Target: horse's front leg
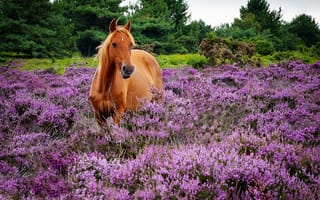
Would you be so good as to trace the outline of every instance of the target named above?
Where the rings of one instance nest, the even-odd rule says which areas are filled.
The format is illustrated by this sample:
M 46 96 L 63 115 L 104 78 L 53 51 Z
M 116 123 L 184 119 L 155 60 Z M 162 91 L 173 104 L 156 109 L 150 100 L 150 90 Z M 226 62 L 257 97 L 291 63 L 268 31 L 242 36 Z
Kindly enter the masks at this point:
M 102 127 L 106 125 L 106 123 L 101 114 L 101 108 L 100 106 L 101 98 L 98 98 L 98 94 L 90 94 L 89 99 L 90 102 L 94 113 L 94 116 L 100 127 Z
M 96 120 L 100 127 L 106 127 L 107 125 L 106 120 L 101 114 L 96 111 L 94 112 L 94 116 Z
M 124 107 L 119 107 L 113 116 L 114 123 L 118 126 L 119 126 L 120 122 L 120 120 L 122 116 L 123 115 L 125 110 Z

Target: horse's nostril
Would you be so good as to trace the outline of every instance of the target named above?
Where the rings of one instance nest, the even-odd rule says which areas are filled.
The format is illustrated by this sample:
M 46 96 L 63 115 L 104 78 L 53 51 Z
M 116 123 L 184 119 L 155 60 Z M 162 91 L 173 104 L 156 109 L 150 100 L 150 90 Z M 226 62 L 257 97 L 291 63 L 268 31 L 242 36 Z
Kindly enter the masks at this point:
M 132 73 L 134 71 L 134 67 L 132 66 L 125 66 L 124 69 L 124 71 L 128 73 Z
M 132 66 L 123 66 L 121 69 L 121 73 L 123 78 L 125 78 L 125 79 L 130 77 L 130 76 L 133 72 L 134 71 L 134 67 Z
M 132 65 L 131 67 L 127 67 L 127 71 L 130 73 L 132 73 L 134 71 L 134 67 Z

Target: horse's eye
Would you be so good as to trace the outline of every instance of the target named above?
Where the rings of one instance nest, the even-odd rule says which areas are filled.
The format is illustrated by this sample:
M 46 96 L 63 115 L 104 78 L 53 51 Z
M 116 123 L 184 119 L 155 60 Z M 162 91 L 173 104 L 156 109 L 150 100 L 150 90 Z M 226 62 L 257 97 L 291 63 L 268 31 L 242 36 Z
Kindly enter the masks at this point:
M 118 45 L 114 42 L 112 42 L 112 46 L 115 47 Z

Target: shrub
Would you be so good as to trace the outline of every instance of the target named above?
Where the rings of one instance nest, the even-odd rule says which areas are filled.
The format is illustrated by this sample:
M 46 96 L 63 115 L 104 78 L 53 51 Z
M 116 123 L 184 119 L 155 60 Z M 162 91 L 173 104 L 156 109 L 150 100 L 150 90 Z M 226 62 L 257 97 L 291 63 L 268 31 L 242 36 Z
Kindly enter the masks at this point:
M 200 54 L 205 56 L 207 58 L 210 65 L 216 65 L 230 63 L 236 63 L 242 66 L 248 63 L 254 61 L 250 59 L 255 54 L 255 47 L 253 44 L 242 42 L 232 39 L 225 39 L 218 37 L 214 34 L 208 34 L 208 37 L 203 39 L 200 45 L 200 50 L 201 48 Z
M 320 112 L 319 87 L 320 63 L 306 64 L 300 61 L 290 61 L 259 68 L 248 66 L 242 69 L 237 65 L 226 64 L 216 67 L 205 67 L 200 70 L 190 67 L 181 67 L 177 69 L 163 69 L 163 82 L 164 87 L 163 102 L 142 102 L 143 107 L 137 112 L 126 112 L 122 118 L 119 126 L 113 126 L 111 118 L 107 121 L 110 126 L 105 131 L 96 124 L 87 96 L 95 69 L 72 67 L 67 69 L 62 76 L 45 71 L 22 71 L 20 68 L 23 62 L 19 61 L 0 67 L 0 147 L 0 199 L 177 199 L 319 199 L 320 155 L 320 129 L 319 116 Z
M 267 55 L 272 54 L 275 50 L 275 49 L 272 42 L 268 41 L 269 40 L 264 40 L 260 39 L 260 40 L 255 41 L 255 45 L 257 53 L 258 53 L 262 55 Z

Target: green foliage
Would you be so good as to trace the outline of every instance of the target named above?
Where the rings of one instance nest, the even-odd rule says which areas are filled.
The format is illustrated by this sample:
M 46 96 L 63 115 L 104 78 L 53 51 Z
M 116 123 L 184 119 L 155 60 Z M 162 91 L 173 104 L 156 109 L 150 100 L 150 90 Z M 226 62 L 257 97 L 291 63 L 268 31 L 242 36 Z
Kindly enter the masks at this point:
M 95 54 L 96 52 L 96 47 L 100 45 L 103 40 L 105 39 L 106 35 L 106 34 L 101 31 L 94 29 L 87 29 L 87 30 L 79 32 L 78 33 L 79 38 L 77 46 L 83 56 L 91 56 Z
M 311 16 L 305 14 L 301 14 L 301 15 L 295 17 L 288 26 L 288 31 L 293 34 L 297 36 L 302 39 L 306 46 L 307 45 L 309 47 L 316 43 L 320 41 L 320 30 L 314 18 Z
M 261 54 L 262 55 L 267 55 L 272 54 L 275 50 L 275 49 L 272 42 L 264 39 L 260 39 L 255 41 L 255 45 L 257 53 Z
M 0 52 L 17 52 L 26 57 L 59 57 L 71 55 L 71 53 L 74 49 L 75 39 L 72 35 L 73 27 L 66 18 L 63 17 L 48 0 L 31 0 L 27 1 L 9 0 L 9 1 L 0 1 L 0 35 L 1 41 Z
M 304 62 L 305 63 L 314 63 L 318 61 L 319 59 L 319 57 L 315 57 L 310 54 L 310 52 L 306 52 L 304 53 L 300 51 L 286 51 L 284 52 L 276 52 L 273 54 L 272 55 L 273 59 L 278 62 L 282 61 L 293 60 L 300 60 Z
M 187 65 L 190 66 L 197 68 L 203 67 L 207 62 L 206 58 L 204 56 L 197 54 L 172 54 L 170 55 L 163 55 L 157 56 L 157 59 L 159 63 L 162 68 L 175 68 Z
M 278 51 L 268 55 L 263 55 L 257 54 L 253 56 L 253 59 L 258 60 L 260 61 L 263 66 L 267 66 L 272 63 L 277 63 L 285 61 L 300 60 L 304 62 L 304 63 L 308 63 L 311 64 L 316 62 L 319 61 L 320 57 L 319 55 L 315 55 L 313 46 L 312 48 L 308 48 L 304 49 L 304 51 L 299 50 L 291 51 L 282 51 L 280 52 Z
M 169 41 L 173 40 L 168 33 L 172 30 L 173 26 L 174 25 L 167 21 L 164 21 L 160 18 L 146 18 L 144 21 L 143 18 L 144 17 L 137 19 L 137 23 L 133 23 L 132 28 L 132 34 L 134 35 L 135 39 L 136 42 L 141 49 L 141 46 L 139 46 L 141 43 L 148 46 L 152 49 L 148 49 L 148 50 L 158 54 L 161 54 L 166 52 L 166 50 L 172 48 L 168 45 L 170 45 Z
M 234 27 L 238 27 L 243 30 L 249 29 L 253 29 L 256 32 L 260 32 L 262 28 L 261 24 L 257 21 L 256 16 L 255 14 L 248 12 L 250 13 L 243 14 L 242 18 L 241 19 L 235 18 L 234 21 L 233 25 Z
M 244 21 L 240 19 L 235 18 L 234 22 L 232 25 L 226 24 L 221 25 L 220 27 L 216 27 L 214 31 L 217 35 L 218 36 L 222 38 L 232 38 L 241 41 L 249 41 L 253 39 L 255 40 L 260 39 L 270 39 L 272 36 L 268 30 L 262 31 L 260 31 L 259 24 L 259 23 L 253 21 L 249 22 Z
M 318 42 L 311 47 L 310 50 L 312 55 L 318 57 L 319 60 L 320 58 L 320 41 Z
M 132 25 L 132 32 L 139 46 L 139 47 L 158 54 L 166 54 L 179 53 L 184 54 L 189 52 L 196 53 L 199 49 L 198 47 L 202 39 L 208 31 L 212 30 L 210 26 L 206 25 L 203 21 L 193 21 L 189 24 L 186 23 L 190 17 L 187 11 L 188 6 L 184 0 L 161 0 L 151 1 L 143 0 L 130 7 L 132 12 L 129 16 L 134 22 Z
M 201 20 L 189 22 L 188 3 L 184 0 L 141 0 L 127 6 L 121 6 L 122 0 L 57 0 L 53 1 L 47 0 L 30 0 L 26 1 L 16 0 L 0 1 L 0 63 L 16 58 L 48 58 L 52 60 L 63 57 L 69 57 L 73 54 L 79 52 L 83 56 L 91 56 L 95 54 L 99 45 L 106 37 L 108 33 L 108 23 L 115 18 L 119 18 L 119 24 L 124 24 L 128 19 L 132 20 L 132 33 L 135 38 L 138 48 L 157 54 L 180 54 L 197 53 L 201 52 L 206 55 L 210 63 L 228 63 L 237 62 L 242 63 L 250 61 L 251 53 L 244 44 L 254 43 L 258 54 L 255 58 L 263 60 L 275 60 L 279 57 L 286 59 L 293 57 L 299 58 L 305 54 L 304 60 L 310 60 L 319 59 L 320 30 L 318 25 L 311 16 L 304 14 L 298 15 L 289 23 L 284 23 L 281 19 L 281 10 L 271 10 L 269 3 L 265 0 L 248 0 L 247 5 L 240 8 L 240 18 L 235 18 L 233 24 L 226 24 L 213 28 Z M 201 42 L 207 36 L 211 42 L 216 41 L 215 47 L 210 54 L 200 47 Z M 279 56 L 276 52 L 287 52 L 294 51 L 289 57 L 286 53 Z M 203 62 L 195 58 L 194 64 L 201 66 Z M 213 51 L 217 60 L 211 56 Z
M 231 38 L 237 40 L 244 42 L 251 42 L 255 44 L 257 54 L 252 58 L 260 62 L 260 60 L 263 64 L 272 62 L 284 60 L 299 59 L 309 63 L 319 58 L 315 52 L 318 52 L 316 47 L 308 48 L 320 42 L 320 30 L 314 19 L 310 16 L 303 14 L 296 17 L 289 23 L 284 23 L 281 19 L 281 8 L 277 11 L 273 10 L 271 12 L 269 3 L 265 0 L 249 0 L 246 6 L 242 6 L 240 9 L 240 19 L 235 18 L 232 24 L 224 24 L 219 27 L 215 27 L 214 31 L 217 36 L 227 41 Z M 219 56 L 223 63 L 225 58 L 229 62 L 231 54 L 223 46 L 215 49 L 216 57 L 224 54 L 224 56 Z
M 173 21 L 174 25 L 175 33 L 179 35 L 182 34 L 183 28 L 184 30 L 185 25 L 190 17 L 190 14 L 188 14 L 188 7 L 187 3 L 183 0 L 165 0 L 166 3 L 170 12 L 170 19 Z
M 71 20 L 74 25 L 75 29 L 74 31 L 78 38 L 77 41 L 77 46 L 82 56 L 92 56 L 97 52 L 96 48 L 107 35 L 108 31 L 108 24 L 113 18 L 117 18 L 123 15 L 127 8 L 127 7 L 120 7 L 122 0 L 102 0 L 98 1 L 92 0 L 79 0 L 75 1 L 71 0 L 61 0 L 56 2 L 57 5 L 58 3 L 64 12 L 64 16 Z
M 152 2 L 145 0 L 141 0 L 139 5 L 134 6 L 134 13 L 131 17 L 134 21 L 132 29 L 133 35 L 135 35 L 135 38 L 139 38 L 142 39 L 137 41 L 139 41 L 148 43 L 152 41 L 156 41 L 160 42 L 168 40 L 168 34 L 165 33 L 174 29 L 174 25 L 169 19 L 170 13 L 167 4 L 162 0 L 157 0 Z
M 270 7 L 269 3 L 265 0 L 249 0 L 246 7 L 242 6 L 241 5 L 240 12 L 240 16 L 242 20 L 246 20 L 249 14 L 256 16 L 253 18 L 255 18 L 259 25 L 261 25 L 261 30 L 266 30 L 268 29 L 274 32 L 278 32 L 280 28 L 282 15 L 281 14 L 281 9 L 279 9 L 279 11 L 272 10 L 274 11 L 270 11 Z
M 184 29 L 183 34 L 182 36 L 178 37 L 178 42 L 188 50 L 188 52 L 196 53 L 199 52 L 199 47 L 201 40 L 205 37 L 208 32 L 212 31 L 212 30 L 211 26 L 206 25 L 204 21 L 200 20 L 198 21 L 192 21 L 191 23 L 186 25 Z
M 189 18 L 187 11 L 188 7 L 184 0 L 160 0 L 152 1 L 142 0 L 131 7 L 132 12 L 129 16 L 134 22 L 132 25 L 132 32 L 139 47 L 153 52 L 157 54 L 186 53 L 190 50 L 194 50 L 195 46 L 199 44 L 195 38 L 185 34 L 186 30 L 186 23 Z M 182 37 L 186 38 L 185 42 Z
M 299 45 L 303 45 L 304 43 L 301 38 L 300 38 L 296 35 L 290 32 L 289 32 L 287 23 L 281 27 L 281 28 L 278 35 L 270 39 L 270 41 L 272 41 L 276 50 L 279 51 L 287 51 L 296 50 Z

